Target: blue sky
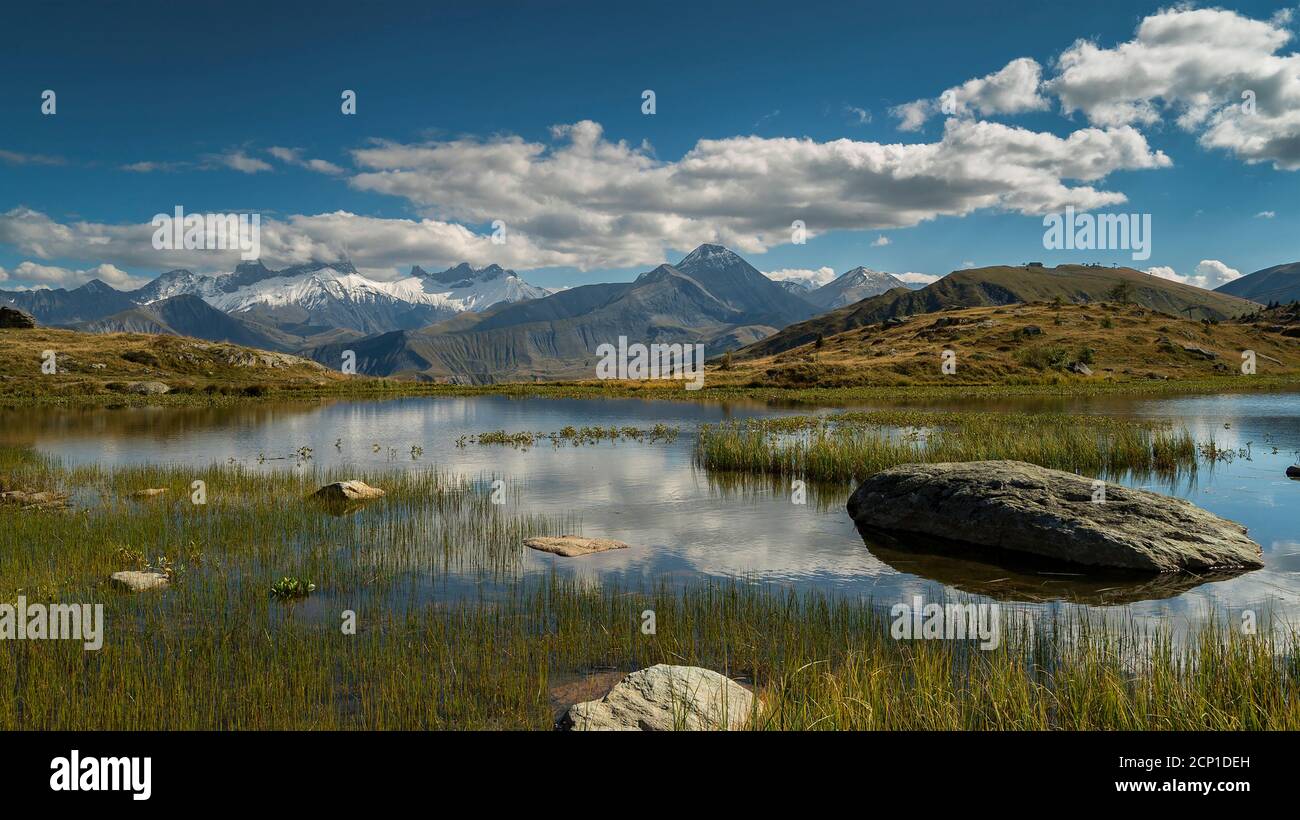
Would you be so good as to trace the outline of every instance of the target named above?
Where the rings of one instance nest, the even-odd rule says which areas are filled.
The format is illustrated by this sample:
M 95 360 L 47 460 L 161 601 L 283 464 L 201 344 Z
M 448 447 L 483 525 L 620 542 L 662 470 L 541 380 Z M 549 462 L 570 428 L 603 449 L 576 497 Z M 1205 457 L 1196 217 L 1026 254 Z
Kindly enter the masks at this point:
M 708 239 L 728 243 L 763 271 L 869 268 L 937 275 L 974 263 L 1114 261 L 1205 284 L 1299 258 L 1300 63 L 1288 4 L 1242 2 L 1199 21 L 1222 35 L 1218 45 L 1179 18 L 1169 37 L 1128 48 L 1159 4 L 1098 2 L 1081 10 L 1060 4 L 1006 3 L 996 15 L 976 4 L 741 3 L 252 4 L 35 4 L 5 12 L 6 47 L 0 57 L 0 288 L 73 285 L 96 275 L 124 288 L 173 267 L 229 271 L 230 255 L 158 255 L 141 229 L 159 212 L 257 211 L 268 224 L 262 255 L 273 265 L 346 251 L 364 271 L 383 278 L 410 267 L 500 261 L 547 287 L 627 279 Z M 1049 251 L 1042 248 L 1042 214 L 1091 201 L 1100 211 L 1153 214 L 1152 258 L 1134 262 L 1129 251 Z M 933 111 L 921 127 L 908 131 L 895 106 L 930 100 L 1028 57 L 1048 84 L 1060 75 L 1057 60 L 1082 38 L 1096 44 L 1064 85 L 1011 88 L 1002 99 L 976 89 L 956 117 Z M 1262 118 L 1234 121 L 1236 87 L 1257 84 Z M 1181 61 L 1177 76 L 1131 87 L 1135 72 Z M 509 238 L 503 247 L 487 242 L 493 217 L 505 220 Z M 804 218 L 813 236 L 793 245 L 787 225 Z M 340 113 L 341 90 L 357 91 L 357 115 Z M 58 94 L 54 116 L 40 112 L 45 88 Z M 641 113 L 644 89 L 655 90 L 656 114 Z M 1099 169 L 1088 180 L 1070 176 L 1082 164 Z M 1134 61 L 1108 77 L 1115 56 Z M 1235 77 L 1213 76 L 1230 63 Z

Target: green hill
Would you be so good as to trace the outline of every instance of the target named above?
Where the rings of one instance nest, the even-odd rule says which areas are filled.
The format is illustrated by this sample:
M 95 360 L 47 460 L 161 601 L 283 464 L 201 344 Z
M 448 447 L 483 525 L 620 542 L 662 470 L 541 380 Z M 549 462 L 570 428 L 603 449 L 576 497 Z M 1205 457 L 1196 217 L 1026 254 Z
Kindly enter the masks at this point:
M 1194 319 L 1224 320 L 1255 311 L 1260 305 L 1247 300 L 1163 279 L 1133 269 L 1072 265 L 1064 265 L 1053 268 L 1034 266 L 997 266 L 957 271 L 919 290 L 895 289 L 790 326 L 733 354 L 738 359 L 766 357 L 813 341 L 819 336 L 825 337 L 892 318 L 947 310 L 1037 302 L 1052 302 L 1059 297 L 1064 303 L 1086 304 L 1112 300 L 1117 287 L 1128 289 L 1127 301 L 1168 315 Z

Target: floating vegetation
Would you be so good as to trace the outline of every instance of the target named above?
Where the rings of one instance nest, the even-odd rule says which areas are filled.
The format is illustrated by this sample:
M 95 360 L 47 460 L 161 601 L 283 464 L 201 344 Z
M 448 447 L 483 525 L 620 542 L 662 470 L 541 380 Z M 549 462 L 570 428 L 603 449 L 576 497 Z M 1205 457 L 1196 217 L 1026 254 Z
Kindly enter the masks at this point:
M 271 585 L 270 592 L 272 597 L 282 600 L 288 600 L 304 598 L 316 589 L 315 584 L 300 578 L 285 576 Z
M 629 441 L 640 443 L 672 443 L 679 436 L 680 428 L 658 423 L 653 428 L 644 429 L 630 426 L 616 427 L 585 426 L 580 428 L 567 426 L 558 431 L 549 433 L 493 431 L 471 436 L 460 436 L 456 442 L 456 447 L 464 447 L 470 444 L 487 445 L 502 445 L 522 449 L 532 448 L 540 442 L 549 441 L 555 448 L 564 445 L 578 446 L 595 444 L 604 441 L 614 442 Z

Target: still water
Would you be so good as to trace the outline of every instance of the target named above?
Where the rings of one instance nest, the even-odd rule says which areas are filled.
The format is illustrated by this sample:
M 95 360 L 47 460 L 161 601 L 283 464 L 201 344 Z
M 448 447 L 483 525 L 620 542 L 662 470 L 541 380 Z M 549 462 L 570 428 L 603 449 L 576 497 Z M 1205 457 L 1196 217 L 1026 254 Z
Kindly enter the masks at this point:
M 1264 550 L 1265 568 L 1227 578 L 1117 578 L 1015 567 L 1003 561 L 927 555 L 862 539 L 843 507 L 851 487 L 811 487 L 806 505 L 792 503 L 789 484 L 771 481 L 724 482 L 693 465 L 691 453 L 698 425 L 748 417 L 812 412 L 753 403 L 717 404 L 635 400 L 524 399 L 494 396 L 191 409 L 147 408 L 0 413 L 0 435 L 6 443 L 27 444 L 68 464 L 166 463 L 184 465 L 236 462 L 267 471 L 346 465 L 367 469 L 439 469 L 486 481 L 501 478 L 508 482 L 508 511 L 576 517 L 584 535 L 625 540 L 632 548 L 572 560 L 524 550 L 521 573 L 559 572 L 632 584 L 711 577 L 741 577 L 761 583 L 820 589 L 884 602 L 957 593 L 1043 606 L 1069 602 L 1110 608 L 1124 606 L 1135 616 L 1192 619 L 1250 609 L 1266 610 L 1300 623 L 1300 485 L 1283 474 L 1300 449 L 1300 395 L 1291 392 L 1145 399 L 1104 397 L 909 404 L 930 409 L 1057 410 L 1167 419 L 1190 430 L 1199 442 L 1213 438 L 1219 446 L 1248 451 L 1230 462 L 1202 463 L 1194 476 L 1171 484 L 1155 478 L 1115 481 L 1180 496 L 1246 526 Z M 579 446 L 542 441 L 528 449 L 458 443 L 459 438 L 496 430 L 550 433 L 569 425 L 650 428 L 660 423 L 681 429 L 674 442 L 607 441 Z M 304 445 L 313 451 L 309 463 L 294 454 Z

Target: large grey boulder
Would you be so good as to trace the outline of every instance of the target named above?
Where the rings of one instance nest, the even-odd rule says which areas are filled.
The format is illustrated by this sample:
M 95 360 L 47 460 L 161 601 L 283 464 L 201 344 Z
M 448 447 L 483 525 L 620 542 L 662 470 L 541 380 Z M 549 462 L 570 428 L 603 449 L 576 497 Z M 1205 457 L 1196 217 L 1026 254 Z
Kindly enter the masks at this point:
M 1104 485 L 1104 495 L 1095 491 L 1094 479 L 1013 460 L 903 465 L 878 472 L 861 484 L 848 501 L 848 511 L 860 529 L 915 534 L 1086 565 L 1156 572 L 1262 567 L 1262 548 L 1247 536 L 1245 527 L 1208 512 L 1184 500 L 1112 484 Z
M 629 674 L 602 699 L 574 704 L 560 721 L 561 728 L 573 730 L 636 730 L 649 731 L 742 729 L 746 727 L 754 708 L 754 695 L 743 687 L 719 673 L 697 667 L 658 664 Z
M 133 393 L 145 395 L 160 395 L 170 392 L 170 387 L 162 382 L 152 381 L 145 381 L 143 382 L 133 382 L 127 385 L 127 389 Z

